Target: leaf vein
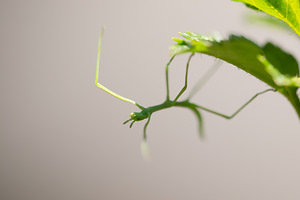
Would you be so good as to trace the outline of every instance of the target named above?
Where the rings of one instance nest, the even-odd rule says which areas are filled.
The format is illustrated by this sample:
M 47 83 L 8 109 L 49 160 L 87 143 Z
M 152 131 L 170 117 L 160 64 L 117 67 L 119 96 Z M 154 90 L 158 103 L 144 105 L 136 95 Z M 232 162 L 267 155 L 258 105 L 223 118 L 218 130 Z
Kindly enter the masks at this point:
M 269 1 L 265 1 L 272 10 L 277 14 L 279 14 L 277 15 L 281 17 L 280 18 L 290 25 L 293 29 L 297 30 L 297 26 L 299 29 L 299 25 L 297 21 L 293 23 L 290 22 L 287 17 L 282 14 L 282 13 L 278 11 L 278 9 L 273 6 Z

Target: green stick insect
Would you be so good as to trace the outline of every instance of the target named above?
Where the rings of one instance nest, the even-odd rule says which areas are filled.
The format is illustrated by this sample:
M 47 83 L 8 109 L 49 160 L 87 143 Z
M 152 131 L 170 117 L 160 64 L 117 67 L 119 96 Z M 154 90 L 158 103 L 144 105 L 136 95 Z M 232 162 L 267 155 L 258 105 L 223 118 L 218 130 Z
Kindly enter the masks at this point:
M 244 108 L 258 96 L 270 91 L 276 91 L 273 89 L 268 89 L 263 91 L 256 94 L 249 100 L 245 103 L 236 111 L 231 115 L 226 115 L 193 103 L 189 101 L 193 96 L 216 70 L 220 66 L 220 62 L 215 62 L 215 67 L 211 68 L 195 86 L 186 100 L 178 101 L 182 94 L 186 91 L 188 82 L 188 74 L 189 66 L 191 59 L 194 55 L 193 52 L 189 57 L 186 66 L 185 79 L 185 83 L 183 87 L 174 99 L 175 100 L 171 100 L 169 93 L 169 67 L 175 56 L 171 57 L 165 68 L 166 72 L 166 99 L 163 103 L 149 107 L 145 107 L 132 100 L 119 95 L 100 84 L 98 80 L 101 45 L 104 28 L 102 26 L 101 32 L 99 38 L 97 59 L 96 76 L 95 80 L 96 86 L 110 94 L 115 97 L 123 101 L 131 103 L 137 106 L 141 111 L 139 112 L 132 112 L 130 115 L 130 119 L 126 120 L 123 124 L 131 122 L 130 127 L 131 128 L 135 122 L 140 121 L 147 119 L 143 131 L 143 139 L 145 142 L 147 138 L 146 131 L 153 113 L 167 108 L 176 107 L 184 107 L 190 109 L 196 116 L 198 121 L 199 129 L 199 135 L 202 139 L 204 135 L 202 117 L 198 109 L 200 109 L 219 116 L 228 119 L 230 119 L 234 117 Z

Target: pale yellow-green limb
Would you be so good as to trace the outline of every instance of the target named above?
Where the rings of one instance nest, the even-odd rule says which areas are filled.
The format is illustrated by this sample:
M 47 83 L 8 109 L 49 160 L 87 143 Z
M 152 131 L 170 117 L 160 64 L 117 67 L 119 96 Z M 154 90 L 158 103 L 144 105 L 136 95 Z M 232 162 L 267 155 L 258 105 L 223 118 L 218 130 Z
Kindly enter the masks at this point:
M 104 29 L 103 25 L 101 28 L 101 32 L 99 37 L 98 48 L 97 60 L 96 75 L 95 82 L 96 86 L 113 96 L 123 101 L 131 103 L 137 106 L 141 109 L 143 109 L 143 107 L 134 101 L 130 99 L 129 99 L 117 94 L 114 92 L 110 90 L 101 84 L 100 84 L 98 80 L 99 78 L 99 65 L 100 61 L 101 47 L 102 40 Z

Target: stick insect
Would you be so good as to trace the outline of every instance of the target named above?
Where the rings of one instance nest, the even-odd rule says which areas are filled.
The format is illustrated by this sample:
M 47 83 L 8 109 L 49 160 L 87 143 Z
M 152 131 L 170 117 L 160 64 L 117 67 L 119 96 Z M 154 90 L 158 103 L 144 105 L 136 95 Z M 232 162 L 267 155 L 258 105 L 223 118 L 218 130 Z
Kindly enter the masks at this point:
M 163 103 L 153 106 L 145 107 L 132 100 L 122 96 L 110 90 L 101 84 L 99 82 L 99 64 L 100 60 L 101 46 L 104 29 L 102 26 L 101 32 L 99 37 L 97 58 L 96 75 L 95 82 L 96 86 L 113 96 L 123 101 L 131 103 L 138 107 L 140 110 L 140 112 L 133 112 L 130 114 L 130 118 L 123 123 L 124 124 L 131 122 L 129 126 L 131 128 L 135 122 L 140 121 L 147 119 L 143 129 L 143 140 L 146 141 L 147 137 L 146 131 L 153 113 L 161 110 L 173 107 L 184 107 L 190 109 L 194 113 L 197 118 L 198 122 L 199 135 L 202 139 L 204 135 L 202 115 L 200 114 L 199 110 L 203 110 L 216 115 L 222 117 L 226 119 L 231 119 L 237 115 L 241 111 L 251 102 L 257 97 L 267 92 L 276 90 L 272 89 L 268 89 L 263 91 L 256 94 L 231 115 L 226 115 L 196 104 L 191 102 L 190 100 L 192 97 L 216 70 L 220 65 L 216 62 L 216 66 L 212 68 L 202 77 L 191 91 L 191 92 L 187 99 L 182 101 L 178 101 L 182 94 L 186 91 L 188 83 L 188 72 L 191 59 L 194 55 L 193 52 L 189 57 L 186 65 L 185 76 L 185 81 L 184 85 L 180 91 L 173 100 L 170 98 L 169 91 L 169 67 L 175 56 L 175 55 L 171 57 L 165 68 L 166 84 L 166 99 Z

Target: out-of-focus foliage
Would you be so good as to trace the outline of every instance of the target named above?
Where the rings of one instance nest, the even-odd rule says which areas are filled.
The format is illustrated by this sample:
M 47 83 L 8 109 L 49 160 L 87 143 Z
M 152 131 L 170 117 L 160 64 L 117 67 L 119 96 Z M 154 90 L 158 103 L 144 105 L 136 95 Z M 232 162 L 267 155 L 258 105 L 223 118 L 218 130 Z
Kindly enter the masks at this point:
M 271 15 L 285 22 L 300 36 L 300 1 L 298 0 L 234 0 L 232 1 L 242 2 L 246 4 L 249 7 L 253 9 L 262 11 Z

